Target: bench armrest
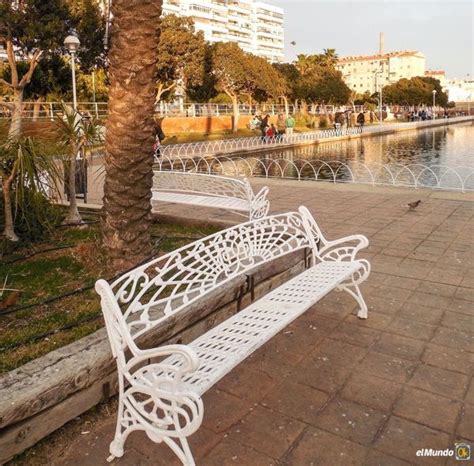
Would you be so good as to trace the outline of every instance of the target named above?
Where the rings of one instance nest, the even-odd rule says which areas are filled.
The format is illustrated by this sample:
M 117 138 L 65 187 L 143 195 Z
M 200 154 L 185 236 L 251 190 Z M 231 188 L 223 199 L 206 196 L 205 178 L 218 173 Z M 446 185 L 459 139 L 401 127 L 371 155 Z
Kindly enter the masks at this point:
M 252 194 L 250 201 L 250 220 L 254 220 L 266 217 L 269 211 L 270 203 L 267 197 L 269 190 L 269 188 L 265 186 L 255 195 Z
M 319 257 L 324 261 L 345 261 L 343 260 L 355 261 L 357 253 L 362 249 L 366 248 L 369 244 L 368 239 L 362 235 L 352 235 L 332 241 L 327 241 L 319 251 Z
M 199 365 L 199 360 L 194 350 L 185 345 L 180 345 L 170 345 L 144 350 L 139 350 L 127 363 L 124 369 L 129 373 L 133 373 L 135 367 L 139 364 L 155 358 L 170 356 L 179 356 L 184 361 L 183 364 L 174 366 L 163 364 L 163 370 L 167 372 L 173 372 L 176 380 L 181 379 L 186 374 L 191 373 L 198 369 Z

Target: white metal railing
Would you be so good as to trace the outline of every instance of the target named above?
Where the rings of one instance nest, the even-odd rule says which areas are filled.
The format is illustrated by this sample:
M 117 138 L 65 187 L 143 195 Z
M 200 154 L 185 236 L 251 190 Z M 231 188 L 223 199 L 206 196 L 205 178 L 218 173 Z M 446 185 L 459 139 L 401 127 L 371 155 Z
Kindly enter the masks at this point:
M 59 102 L 24 102 L 23 106 L 22 115 L 22 119 L 41 120 L 49 120 L 53 121 L 57 116 L 63 114 L 63 103 Z M 78 102 L 78 110 L 83 113 L 88 113 L 92 116 L 98 118 L 106 118 L 107 114 L 107 102 Z M 0 119 L 7 119 L 11 117 L 11 112 L 9 108 L 0 104 Z M 71 102 L 66 104 L 72 106 Z
M 224 140 L 198 142 L 181 144 L 165 145 L 161 147 L 161 154 L 170 157 L 178 156 L 183 157 L 233 153 L 252 149 L 280 147 L 295 144 L 315 142 L 322 139 L 326 139 L 340 136 L 360 134 L 361 130 L 359 127 L 346 127 L 339 129 L 328 129 L 290 135 L 285 135 L 281 137 L 267 138 L 258 137 L 235 138 Z M 375 134 L 396 129 L 419 128 L 424 128 L 439 124 L 439 120 L 429 120 L 425 121 L 398 123 L 368 126 L 364 127 L 363 134 Z M 467 117 L 456 117 L 448 119 L 450 123 L 460 122 L 474 120 L 474 117 L 465 116 Z
M 387 185 L 401 187 L 424 188 L 449 190 L 465 192 L 474 191 L 474 167 L 464 166 L 451 167 L 438 164 L 428 165 L 417 163 L 406 164 L 370 162 L 364 163 L 355 160 L 347 161 L 312 159 L 258 158 L 254 157 L 224 156 L 170 157 L 163 155 L 157 162 L 157 168 L 163 171 L 167 170 L 237 176 L 322 181 L 336 183 L 357 183 L 374 185 Z
M 218 104 L 210 103 L 206 104 L 196 103 L 175 103 L 161 102 L 155 106 L 156 114 L 160 116 L 195 117 L 220 116 L 228 116 L 233 115 L 233 108 L 232 104 Z M 24 102 L 23 109 L 23 118 L 36 120 L 45 119 L 53 120 L 57 114 L 62 113 L 61 102 Z M 239 113 L 242 115 L 252 115 L 259 113 L 274 115 L 286 112 L 286 106 L 279 104 L 259 104 L 255 105 L 239 104 Z M 359 112 L 363 110 L 363 106 L 327 106 L 313 105 L 309 105 L 307 109 L 308 113 L 315 115 L 323 114 L 327 113 L 332 114 L 336 112 L 348 110 Z M 79 102 L 78 107 L 81 112 L 87 112 L 98 118 L 107 118 L 107 102 Z M 11 114 L 10 110 L 5 106 L 0 104 L 0 118 L 9 118 Z M 294 105 L 289 105 L 287 110 L 291 113 L 298 113 L 301 108 Z M 72 106 L 72 102 L 67 104 Z

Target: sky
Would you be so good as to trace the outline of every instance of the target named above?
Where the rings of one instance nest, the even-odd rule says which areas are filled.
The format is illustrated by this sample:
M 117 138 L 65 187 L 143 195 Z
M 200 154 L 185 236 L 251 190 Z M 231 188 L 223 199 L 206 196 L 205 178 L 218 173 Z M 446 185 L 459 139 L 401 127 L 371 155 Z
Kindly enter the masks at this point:
M 335 48 L 339 56 L 372 54 L 378 52 L 379 31 L 385 32 L 385 52 L 408 49 L 422 51 L 425 55 L 427 69 L 444 69 L 448 78 L 466 78 L 468 74 L 474 77 L 474 0 L 447 0 L 434 2 L 429 0 L 373 0 L 369 1 L 317 0 L 263 0 L 274 5 L 283 7 L 285 11 L 285 52 L 287 61 L 291 61 L 300 53 L 319 53 L 325 48 Z M 297 45 L 290 45 L 293 40 Z

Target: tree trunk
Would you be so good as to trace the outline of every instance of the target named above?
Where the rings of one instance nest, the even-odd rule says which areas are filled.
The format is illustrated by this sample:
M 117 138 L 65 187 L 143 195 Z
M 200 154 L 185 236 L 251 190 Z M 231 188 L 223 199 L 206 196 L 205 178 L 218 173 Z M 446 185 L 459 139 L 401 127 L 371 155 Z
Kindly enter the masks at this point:
M 39 97 L 34 104 L 33 109 L 33 121 L 37 121 L 40 115 L 42 103 L 43 103 L 44 99 L 43 97 Z
M 284 103 L 285 109 L 285 113 L 288 118 L 289 115 L 289 104 L 288 99 L 284 94 L 282 97 Z
M 156 78 L 157 47 L 159 36 L 159 22 L 162 0 L 115 0 L 112 4 L 112 15 L 113 19 L 110 54 L 110 85 L 106 139 L 104 199 L 104 212 L 102 220 L 103 242 L 111 258 L 117 266 L 133 265 L 150 253 L 151 249 L 150 227 L 152 222 L 151 209 L 151 198 L 154 131 L 154 106 L 156 90 Z
M 68 188 L 69 204 L 68 213 L 66 217 L 63 222 L 63 224 L 68 225 L 78 225 L 82 223 L 82 219 L 78 210 L 77 204 L 76 191 L 76 162 L 77 148 L 74 148 L 73 152 L 70 157 L 70 163 L 68 169 Z
M 239 116 L 240 116 L 239 111 L 239 107 L 237 95 L 232 97 L 233 111 L 232 130 L 235 134 L 238 130 Z
M 12 179 L 8 178 L 5 178 L 2 183 L 2 187 L 4 202 L 4 225 L 3 236 L 12 241 L 18 241 L 19 239 L 14 230 L 14 226 L 12 210 L 11 197 L 11 187 Z
M 13 94 L 14 98 L 13 102 L 12 117 L 10 126 L 8 134 L 8 139 L 15 140 L 19 138 L 21 134 L 22 117 L 23 105 L 23 89 L 14 89 Z

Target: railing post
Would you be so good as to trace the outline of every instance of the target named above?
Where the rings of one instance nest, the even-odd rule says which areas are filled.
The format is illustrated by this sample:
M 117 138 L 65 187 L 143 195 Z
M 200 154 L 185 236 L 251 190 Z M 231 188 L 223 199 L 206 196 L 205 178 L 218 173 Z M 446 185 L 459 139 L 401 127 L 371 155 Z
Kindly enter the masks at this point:
M 50 117 L 51 121 L 54 121 L 54 114 L 53 103 L 51 102 L 49 103 Z

